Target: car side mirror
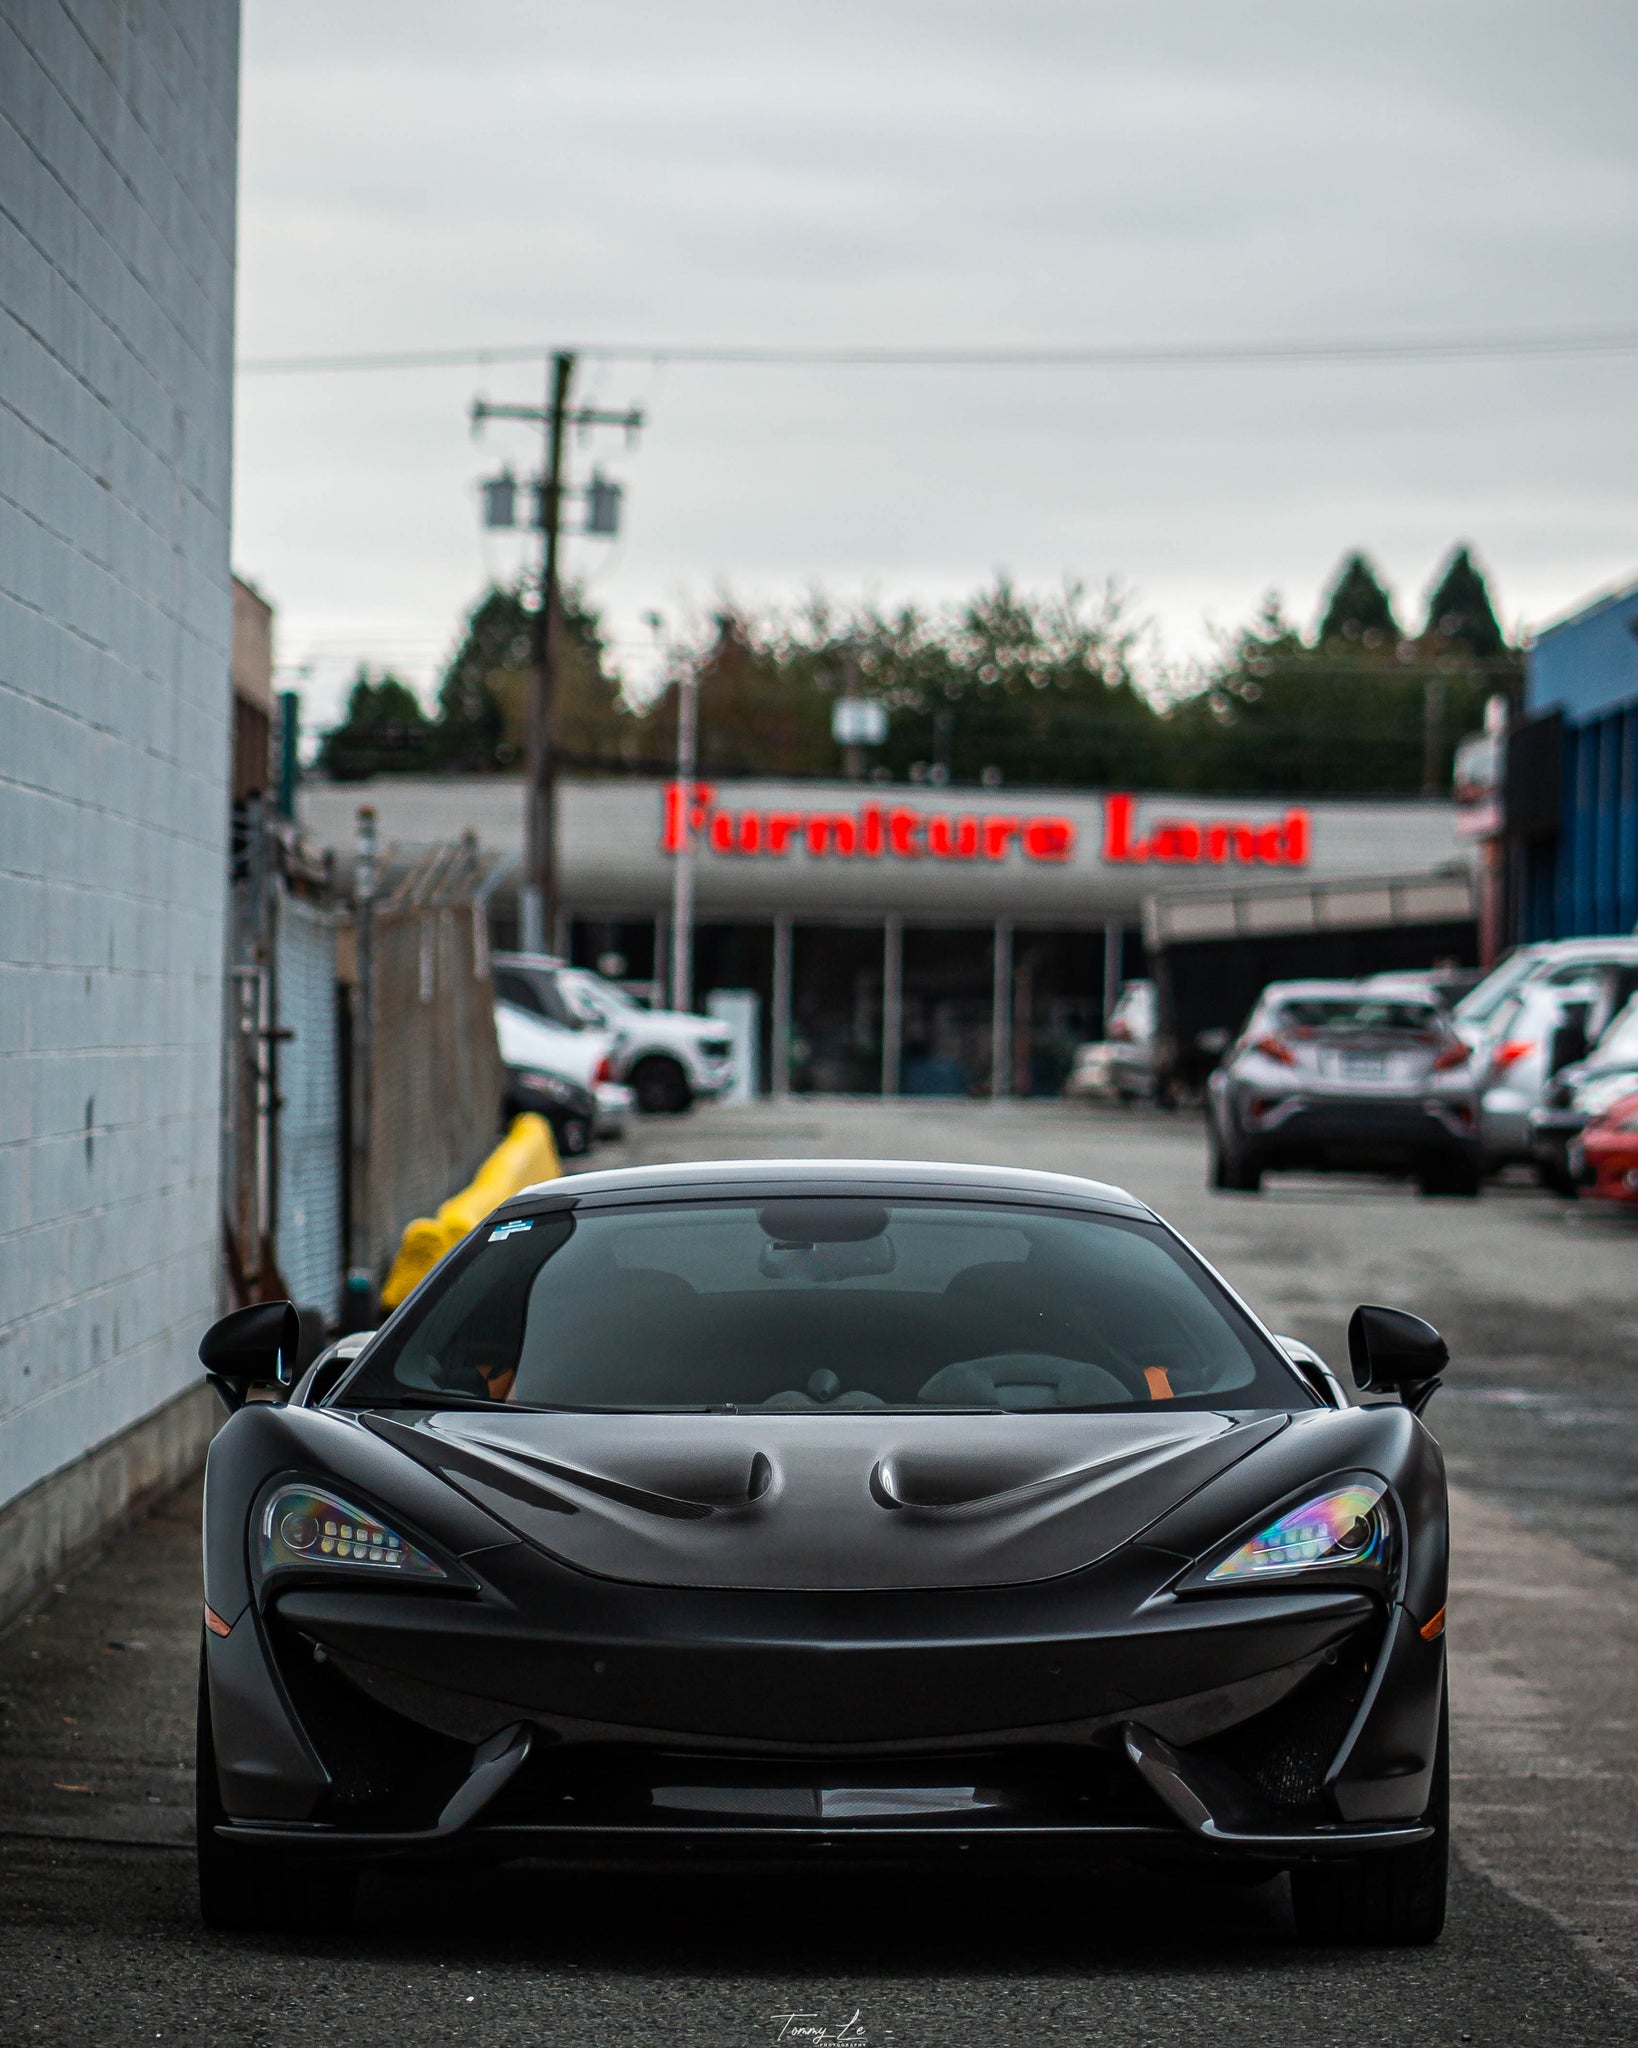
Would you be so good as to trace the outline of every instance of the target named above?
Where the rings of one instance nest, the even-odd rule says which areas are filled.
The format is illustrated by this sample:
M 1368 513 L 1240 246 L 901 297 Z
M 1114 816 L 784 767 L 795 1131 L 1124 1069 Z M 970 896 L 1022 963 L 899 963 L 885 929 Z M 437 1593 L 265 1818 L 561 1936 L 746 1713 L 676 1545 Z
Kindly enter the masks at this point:
M 1355 1309 L 1348 1325 L 1348 1350 L 1356 1384 L 1361 1390 L 1380 1389 L 1397 1393 L 1411 1412 L 1419 1414 L 1440 1383 L 1439 1375 L 1450 1359 L 1447 1343 L 1431 1324 L 1409 1312 L 1384 1306 L 1362 1305 Z
M 289 1300 L 253 1304 L 231 1312 L 212 1325 L 200 1342 L 198 1354 L 208 1379 L 232 1412 L 244 1405 L 253 1386 L 265 1385 L 287 1390 L 294 1379 L 301 1338 L 300 1316 Z

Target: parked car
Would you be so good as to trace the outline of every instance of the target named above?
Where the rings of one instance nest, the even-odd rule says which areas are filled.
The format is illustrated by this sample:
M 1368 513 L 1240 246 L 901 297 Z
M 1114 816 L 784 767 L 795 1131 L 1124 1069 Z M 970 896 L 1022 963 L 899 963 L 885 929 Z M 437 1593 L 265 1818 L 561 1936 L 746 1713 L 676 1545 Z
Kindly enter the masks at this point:
M 1638 1091 L 1629 1090 L 1604 1110 L 1589 1120 L 1584 1130 L 1569 1148 L 1570 1169 L 1579 1190 L 1592 1198 L 1638 1205 Z
M 1087 1041 L 1076 1047 L 1069 1072 L 1063 1084 L 1063 1095 L 1070 1100 L 1109 1100 L 1115 1095 L 1110 1059 L 1111 1049 L 1106 1040 Z
M 1531 1156 L 1542 1184 L 1569 1197 L 1577 1192 L 1568 1149 L 1593 1117 L 1600 1116 L 1626 1095 L 1638 1089 L 1638 998 L 1635 994 L 1619 1012 L 1584 1060 L 1570 1062 L 1549 1080 L 1538 1104 L 1528 1116 Z
M 1501 1004 L 1475 1048 L 1475 1062 L 1482 1078 L 1481 1137 L 1487 1170 L 1534 1159 L 1533 1114 L 1542 1107 L 1555 1076 L 1582 1061 L 1638 986 L 1638 957 L 1629 963 L 1587 960 L 1558 963 L 1550 972 L 1528 978 Z
M 1125 983 L 1110 1014 L 1106 1030 L 1111 1084 L 1117 1097 L 1128 1101 L 1151 1097 L 1156 1093 L 1158 1008 L 1156 984 L 1152 980 L 1138 979 Z
M 536 1066 L 507 1067 L 502 1116 L 508 1120 L 522 1113 L 542 1115 L 551 1126 L 559 1158 L 578 1158 L 590 1152 L 599 1114 L 595 1094 L 577 1083 Z
M 1482 969 L 1448 964 L 1427 969 L 1380 972 L 1367 977 L 1364 986 L 1374 989 L 1392 987 L 1425 996 L 1450 1013 L 1484 978 Z
M 612 1035 L 592 1028 L 560 1025 L 506 1001 L 495 1002 L 494 1013 L 502 1060 L 510 1073 L 553 1077 L 576 1085 L 594 1097 L 594 1137 L 616 1138 L 623 1136 L 632 1105 L 631 1091 L 613 1079 L 615 1065 Z
M 497 992 L 542 1014 L 609 1031 L 612 1037 L 615 1078 L 631 1087 L 638 1108 L 646 1114 L 678 1114 L 688 1109 L 696 1098 L 712 1099 L 726 1092 L 734 1083 L 734 1039 L 719 1020 L 687 1013 L 652 1009 L 603 976 L 547 955 L 507 953 L 493 957 Z
M 1497 1036 L 1504 1008 L 1530 985 L 1576 986 L 1591 974 L 1613 969 L 1618 973 L 1638 973 L 1638 935 L 1536 943 L 1516 948 L 1455 1005 L 1451 1015 L 1458 1031 L 1474 1046 Z M 1609 1014 L 1625 1001 L 1624 993 Z
M 350 1361 L 332 1357 L 290 1385 L 295 1310 L 260 1302 L 214 1324 L 199 1355 L 230 1413 L 209 1450 L 196 1774 L 199 1903 L 207 1924 L 260 1938 L 278 1925 L 344 1929 L 362 1866 L 440 1857 L 441 1884 L 492 1885 L 486 1866 L 812 1868 L 817 1855 L 890 1867 L 908 1889 L 934 1864 L 993 1886 L 1047 1866 L 1288 1875 L 1298 1935 L 1329 1947 L 1432 1942 L 1444 1921 L 1449 1812 L 1446 1484 L 1438 1446 L 1420 1418 L 1450 1355 L 1436 1329 L 1396 1308 L 1360 1306 L 1347 1327 L 1355 1384 L 1390 1398 L 1355 1406 L 1309 1347 L 1277 1338 L 1145 1204 L 1109 1185 L 1000 1167 L 763 1160 L 601 1172 L 522 1192 L 495 1212 Z
M 1380 1171 L 1414 1174 L 1428 1195 L 1475 1196 L 1481 1189 L 1477 1089 L 1470 1052 L 1436 1003 L 1421 995 L 1373 990 L 1358 981 L 1273 983 L 1265 990 L 1235 1045 L 1208 1083 L 1210 1178 L 1215 1188 L 1255 1192 L 1269 1169 Z

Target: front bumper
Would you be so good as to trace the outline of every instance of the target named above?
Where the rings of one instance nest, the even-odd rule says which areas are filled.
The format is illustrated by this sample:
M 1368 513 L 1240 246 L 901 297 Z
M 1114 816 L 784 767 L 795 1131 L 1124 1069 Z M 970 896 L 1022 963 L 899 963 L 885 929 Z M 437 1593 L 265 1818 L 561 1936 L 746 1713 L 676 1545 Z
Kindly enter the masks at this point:
M 984 1595 L 749 1600 L 730 1628 L 722 1602 L 690 1596 L 687 1639 L 658 1640 L 639 1625 L 595 1635 L 526 1626 L 483 1601 L 293 1586 L 208 1648 L 215 1660 L 258 1656 L 311 1767 L 305 1800 L 232 1771 L 231 1742 L 222 1786 L 234 1837 L 371 1858 L 449 1854 L 562 1862 L 933 1860 L 945 1854 L 1061 1854 L 1079 1863 L 1233 1858 L 1280 1862 L 1384 1848 L 1419 1838 L 1444 1656 L 1366 1592 L 1340 1588 L 1207 1598 L 1148 1597 L 1122 1625 L 1005 1636 L 984 1628 L 1008 1604 Z M 1402 1718 L 1409 1697 L 1411 1727 L 1392 1734 L 1385 1768 L 1369 1726 L 1384 1708 Z M 1167 1793 L 1168 1768 L 1200 1810 Z M 1169 1576 L 1178 1561 L 1151 1553 L 1151 1568 Z M 965 1637 L 940 1621 L 965 1610 Z
M 1572 1144 L 1569 1160 L 1571 1176 L 1589 1197 L 1625 1205 L 1638 1204 L 1638 1147 L 1629 1142 L 1615 1143 L 1595 1136 L 1590 1143 L 1584 1137 Z

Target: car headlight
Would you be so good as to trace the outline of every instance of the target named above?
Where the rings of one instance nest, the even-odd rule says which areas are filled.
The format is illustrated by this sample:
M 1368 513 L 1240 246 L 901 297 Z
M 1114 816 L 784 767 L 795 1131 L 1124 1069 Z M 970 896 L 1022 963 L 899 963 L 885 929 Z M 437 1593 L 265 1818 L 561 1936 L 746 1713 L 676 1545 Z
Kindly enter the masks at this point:
M 258 1531 L 259 1562 L 262 1572 L 297 1566 L 335 1567 L 392 1579 L 447 1580 L 449 1574 L 433 1558 L 378 1517 L 366 1512 L 337 1494 L 308 1485 L 294 1484 L 279 1487 L 265 1503 Z
M 1281 1514 L 1253 1536 L 1238 1545 L 1205 1573 L 1202 1583 L 1242 1582 L 1345 1566 L 1381 1564 L 1386 1558 L 1391 1529 L 1383 1504 L 1387 1490 L 1383 1482 L 1362 1477 L 1314 1495 Z

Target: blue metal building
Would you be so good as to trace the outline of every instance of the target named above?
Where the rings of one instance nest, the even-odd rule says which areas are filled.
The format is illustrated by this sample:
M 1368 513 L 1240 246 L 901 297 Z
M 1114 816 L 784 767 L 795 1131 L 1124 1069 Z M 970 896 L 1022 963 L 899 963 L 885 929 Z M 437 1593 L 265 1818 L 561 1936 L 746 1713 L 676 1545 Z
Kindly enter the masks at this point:
M 1604 596 L 1539 633 L 1526 659 L 1525 721 L 1509 735 L 1505 807 L 1518 938 L 1526 940 L 1622 932 L 1638 926 L 1638 582 Z

